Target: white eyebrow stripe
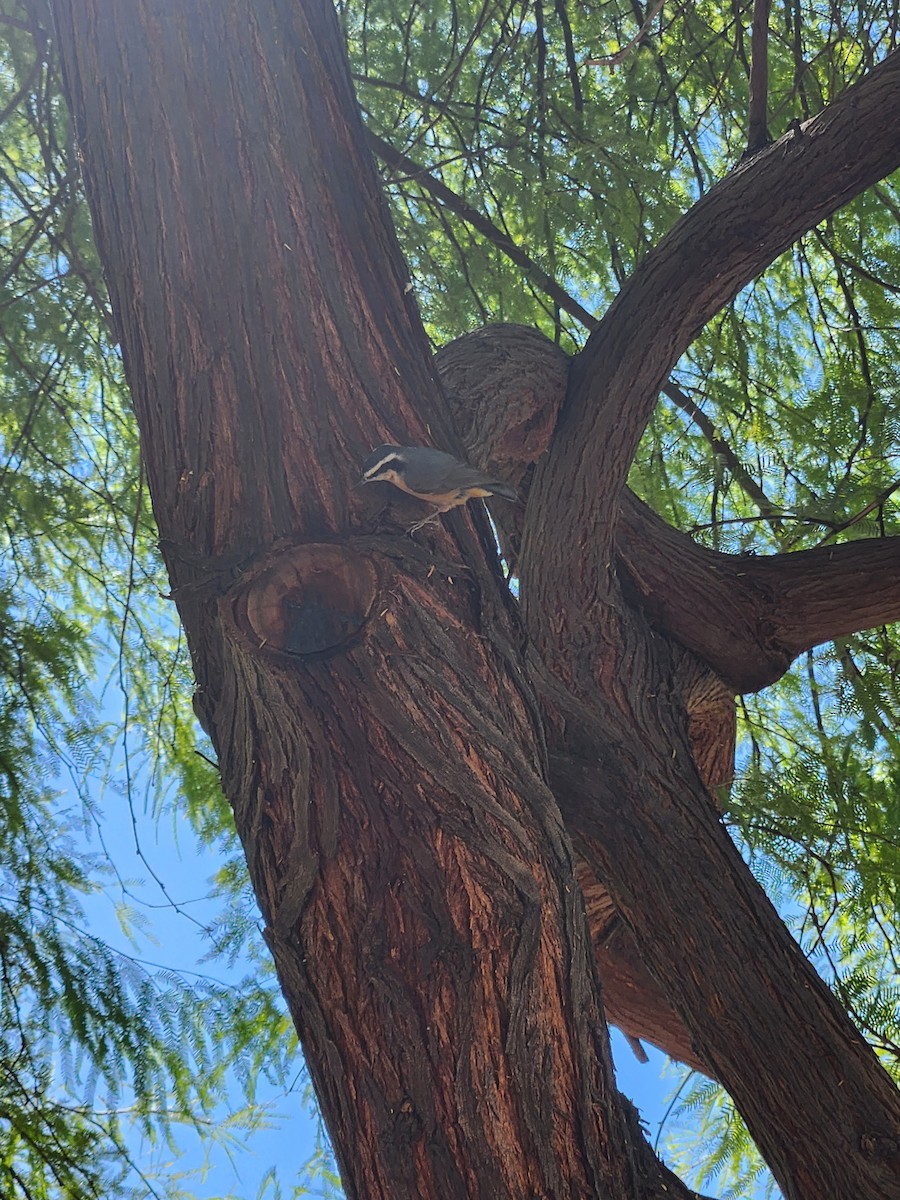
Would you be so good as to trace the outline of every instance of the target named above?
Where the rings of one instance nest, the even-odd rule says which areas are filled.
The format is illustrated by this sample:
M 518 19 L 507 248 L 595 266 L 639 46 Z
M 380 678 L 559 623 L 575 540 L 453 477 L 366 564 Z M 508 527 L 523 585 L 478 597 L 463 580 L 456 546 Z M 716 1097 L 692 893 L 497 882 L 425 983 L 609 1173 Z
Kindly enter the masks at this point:
M 364 477 L 368 479 L 378 474 L 387 464 L 392 463 L 398 465 L 403 465 L 403 459 L 393 450 L 366 471 Z

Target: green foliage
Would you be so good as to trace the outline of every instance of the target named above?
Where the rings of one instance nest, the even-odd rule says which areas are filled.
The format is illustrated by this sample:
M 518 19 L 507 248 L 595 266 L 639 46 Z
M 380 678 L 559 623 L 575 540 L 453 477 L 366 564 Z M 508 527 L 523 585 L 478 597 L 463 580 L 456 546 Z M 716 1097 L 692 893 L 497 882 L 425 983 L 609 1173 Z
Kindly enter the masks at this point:
M 0 880 L 0 1196 L 71 1197 L 182 1191 L 174 1168 L 165 1181 L 138 1178 L 125 1137 L 131 1123 L 162 1144 L 180 1123 L 207 1126 L 228 1080 L 240 1080 L 248 1105 L 225 1138 L 259 1122 L 253 1090 L 260 1071 L 283 1080 L 291 1052 L 272 977 L 265 974 L 243 868 L 214 769 L 196 752 L 189 667 L 168 603 L 130 415 L 42 5 L 4 0 L 0 5 L 0 360 Z M 410 161 L 384 170 L 397 226 L 430 334 L 438 344 L 492 319 L 537 324 L 569 350 L 579 346 L 636 264 L 746 150 L 750 5 L 663 7 L 634 46 L 645 13 L 618 0 L 521 4 L 346 0 L 339 6 L 367 126 Z M 792 247 L 705 329 L 674 371 L 632 470 L 632 486 L 673 524 L 723 551 L 767 554 L 836 539 L 897 534 L 900 485 L 895 374 L 900 353 L 898 179 L 874 187 Z M 898 648 L 895 630 L 876 630 L 811 655 L 775 688 L 745 700 L 736 784 L 723 802 L 736 838 L 804 947 L 895 1075 L 900 1061 L 898 1019 Z M 136 813 L 141 788 L 157 820 L 179 821 L 220 854 L 209 946 L 221 964 L 250 960 L 254 975 L 228 987 L 154 970 L 87 935 L 85 902 L 104 888 L 130 898 L 103 846 L 103 810 L 118 804 Z M 769 131 L 776 137 L 829 102 L 894 46 L 896 19 L 890 4 L 863 0 L 852 7 L 789 4 L 771 13 Z M 719 1090 L 696 1080 L 680 1093 L 680 1123 L 669 1153 L 699 1184 L 746 1196 L 764 1177 L 745 1129 Z M 298 1184 L 293 1194 L 333 1194 L 338 1184 L 323 1145 L 317 1182 Z M 287 1194 L 274 1175 L 261 1184 L 266 1195 Z M 626 51 L 614 68 L 587 62 Z M 492 235 L 474 227 L 472 211 L 491 221 Z M 457 197 L 436 199 L 433 180 Z
M 738 1200 L 749 1195 L 766 1200 L 779 1194 L 741 1118 L 721 1088 L 712 1082 L 694 1074 L 687 1074 L 682 1080 L 674 1098 L 668 1144 L 672 1165 L 690 1185 L 705 1194 L 714 1187 L 723 1200 Z

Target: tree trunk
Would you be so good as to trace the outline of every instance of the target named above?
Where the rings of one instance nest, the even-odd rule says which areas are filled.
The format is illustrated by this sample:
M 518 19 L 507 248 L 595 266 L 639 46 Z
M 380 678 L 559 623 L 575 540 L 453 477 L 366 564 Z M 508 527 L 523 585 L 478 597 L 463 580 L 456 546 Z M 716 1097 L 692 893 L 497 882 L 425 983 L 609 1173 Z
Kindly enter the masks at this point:
M 580 574 L 568 529 L 562 570 L 541 535 L 561 518 L 553 473 L 572 464 L 573 431 L 597 354 L 590 342 L 526 516 L 522 573 L 528 636 L 499 570 L 488 524 L 478 512 L 455 512 L 411 541 L 402 529 L 422 508 L 392 491 L 352 491 L 362 457 L 381 441 L 459 447 L 441 398 L 356 109 L 334 11 L 319 0 L 53 0 L 66 85 L 84 157 L 86 180 L 139 425 L 161 543 L 198 678 L 197 709 L 213 740 L 284 992 L 301 1037 L 350 1196 L 661 1198 L 688 1194 L 655 1160 L 614 1089 L 600 993 L 564 812 L 585 864 L 607 885 L 661 988 L 672 998 L 700 1053 L 734 1092 L 789 1198 L 899 1197 L 897 1094 L 766 905 L 721 828 L 691 750 L 686 694 L 711 665 L 650 627 L 608 571 L 621 487 L 642 417 L 633 415 L 608 442 L 624 459 L 588 485 L 607 521 Z M 657 363 L 708 316 L 709 296 L 656 346 Z M 747 263 L 718 242 L 731 287 Z M 813 192 L 808 217 L 846 196 Z M 559 587 L 578 575 L 578 584 L 561 607 Z M 890 148 L 864 166 L 880 171 Z
M 365 1197 L 666 1197 L 689 1194 L 649 1153 L 632 1112 L 616 1099 L 605 1027 L 571 849 L 549 788 L 537 705 L 523 665 L 521 629 L 483 519 L 456 514 L 415 543 L 379 511 L 388 496 L 351 490 L 367 449 L 383 441 L 452 443 L 418 319 L 358 118 L 334 11 L 329 4 L 224 0 L 60 0 L 55 9 L 65 79 L 83 149 L 88 190 L 132 392 L 160 538 L 197 676 L 196 708 L 213 740 L 284 991 L 302 1041 L 350 1195 Z

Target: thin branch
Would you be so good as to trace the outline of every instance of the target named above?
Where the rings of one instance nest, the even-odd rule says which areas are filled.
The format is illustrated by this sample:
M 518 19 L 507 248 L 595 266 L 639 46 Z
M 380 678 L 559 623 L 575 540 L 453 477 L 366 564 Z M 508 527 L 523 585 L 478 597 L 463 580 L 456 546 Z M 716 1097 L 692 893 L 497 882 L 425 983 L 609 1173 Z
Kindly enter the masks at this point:
M 567 68 L 572 88 L 574 106 L 580 113 L 583 109 L 583 97 L 578 72 L 578 66 L 575 53 L 573 36 L 566 6 L 565 0 L 555 0 L 555 9 L 563 31 Z
M 0 125 L 4 124 L 8 118 L 18 107 L 21 102 L 31 91 L 43 61 L 40 57 L 36 57 L 24 82 L 0 111 Z
M 753 14 L 751 44 L 751 63 L 749 83 L 749 99 L 747 155 L 754 155 L 770 141 L 767 120 L 768 98 L 768 43 L 771 0 L 755 0 Z
M 622 63 L 641 42 L 649 30 L 654 20 L 661 10 L 665 0 L 656 0 L 656 2 L 637 32 L 624 47 L 612 56 L 586 60 L 585 66 L 605 66 L 613 70 Z
M 896 480 L 891 484 L 879 491 L 873 499 L 861 509 L 832 528 L 827 535 L 823 537 L 819 545 L 823 545 L 842 532 L 861 521 L 881 505 L 900 488 L 900 480 Z
M 750 499 L 757 504 L 762 514 L 766 516 L 774 514 L 778 511 L 718 430 L 714 423 L 684 391 L 674 381 L 670 380 L 662 387 L 663 394 L 692 419 L 709 443 L 715 454 L 720 455 L 727 465 L 735 480 Z
M 427 170 L 368 129 L 367 138 L 371 149 L 387 166 L 403 172 L 405 176 L 449 210 L 486 237 L 543 288 L 555 304 L 590 330 L 598 327 L 598 319 L 569 294 L 500 228 L 485 215 L 465 202 L 461 197 Z
M 30 22 L 18 19 L 4 14 L 0 14 L 0 26 L 18 29 L 30 33 L 34 32 L 33 26 Z

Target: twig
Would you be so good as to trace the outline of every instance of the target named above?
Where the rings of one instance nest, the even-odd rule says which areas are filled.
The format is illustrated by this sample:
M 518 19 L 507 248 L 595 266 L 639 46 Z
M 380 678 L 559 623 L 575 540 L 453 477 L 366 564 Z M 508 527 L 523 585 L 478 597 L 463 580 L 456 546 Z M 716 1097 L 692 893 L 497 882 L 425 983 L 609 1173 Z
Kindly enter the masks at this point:
M 701 431 L 715 453 L 725 461 L 733 477 L 748 497 L 756 503 L 763 515 L 777 517 L 784 516 L 768 498 L 763 490 L 750 474 L 713 422 L 685 392 L 674 381 L 670 380 L 660 389 L 673 403 L 690 417 Z
M 567 68 L 572 88 L 574 104 L 577 111 L 583 111 L 583 96 L 578 75 L 578 68 L 571 26 L 564 0 L 555 0 L 555 9 L 563 31 Z
M 816 544 L 823 545 L 842 532 L 862 520 L 882 504 L 892 495 L 900 489 L 900 479 L 881 490 L 870 502 L 851 516 L 834 526 L 832 530 Z
M 646 18 L 637 33 L 625 46 L 613 56 L 595 59 L 589 59 L 585 61 L 585 66 L 606 66 L 613 70 L 624 61 L 634 48 L 643 40 L 653 21 L 663 7 L 664 0 L 657 0 L 653 8 Z

